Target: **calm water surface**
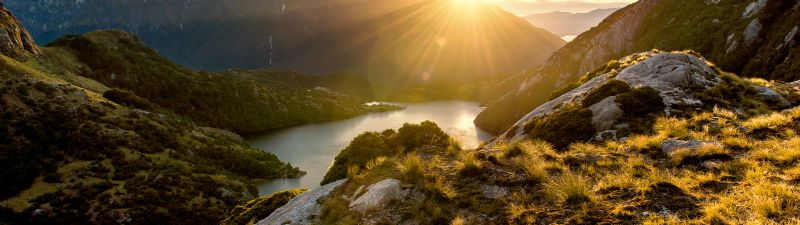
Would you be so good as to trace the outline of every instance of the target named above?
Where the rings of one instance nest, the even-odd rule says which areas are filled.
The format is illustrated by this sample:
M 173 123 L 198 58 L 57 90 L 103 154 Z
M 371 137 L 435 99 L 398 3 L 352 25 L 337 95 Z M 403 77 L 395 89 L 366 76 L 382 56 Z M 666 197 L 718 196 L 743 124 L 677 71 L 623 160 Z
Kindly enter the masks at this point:
M 277 155 L 283 161 L 288 162 L 302 170 L 307 171 L 307 175 L 300 178 L 272 180 L 257 186 L 261 195 L 267 195 L 278 191 L 295 188 L 312 188 L 317 187 L 327 171 L 333 163 L 335 156 L 348 145 L 351 140 L 359 134 L 369 131 L 380 131 L 399 128 L 405 123 L 417 123 L 427 120 L 433 121 L 449 134 L 460 141 L 464 147 L 477 147 L 480 142 L 491 140 L 492 135 L 475 127 L 472 120 L 483 110 L 478 103 L 461 101 L 447 101 L 415 104 L 392 103 L 408 107 L 405 110 L 364 115 L 349 119 L 304 125 L 278 130 L 251 137 L 247 140 L 252 146 Z
M 568 42 L 570 42 L 574 40 L 577 36 L 578 35 L 564 35 L 566 36 L 561 36 L 562 39 Z

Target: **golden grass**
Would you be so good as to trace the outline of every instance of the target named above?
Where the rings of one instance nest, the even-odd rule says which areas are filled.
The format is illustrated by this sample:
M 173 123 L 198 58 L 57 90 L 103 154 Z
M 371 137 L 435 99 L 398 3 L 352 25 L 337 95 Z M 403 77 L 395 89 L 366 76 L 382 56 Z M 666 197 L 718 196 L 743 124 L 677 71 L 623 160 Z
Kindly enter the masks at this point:
M 479 174 L 483 169 L 483 162 L 478 159 L 473 152 L 462 152 L 462 154 L 459 154 L 459 158 L 455 164 L 457 170 L 459 174 L 466 176 L 475 176 Z
M 792 122 L 793 118 L 784 114 L 780 113 L 774 113 L 770 114 L 757 116 L 748 120 L 744 122 L 744 126 L 751 130 L 755 130 L 765 128 L 775 128 L 778 126 L 787 124 Z
M 579 174 L 571 172 L 568 172 L 560 176 L 553 178 L 546 186 L 546 190 L 551 199 L 556 201 L 565 205 L 576 205 L 593 201 L 595 198 L 592 191 L 591 181 L 587 178 Z

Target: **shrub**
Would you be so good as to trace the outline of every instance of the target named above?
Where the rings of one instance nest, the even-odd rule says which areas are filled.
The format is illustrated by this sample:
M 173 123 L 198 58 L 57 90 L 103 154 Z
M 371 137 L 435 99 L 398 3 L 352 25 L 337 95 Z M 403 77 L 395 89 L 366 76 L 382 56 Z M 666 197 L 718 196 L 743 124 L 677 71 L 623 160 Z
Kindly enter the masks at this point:
M 425 121 L 419 124 L 413 124 L 405 123 L 398 131 L 397 135 L 395 136 L 397 143 L 406 149 L 406 151 L 412 150 L 419 147 L 428 146 L 447 147 L 449 136 L 443 131 L 433 122 L 429 121 Z
M 328 171 L 321 183 L 323 185 L 348 177 L 348 172 L 352 168 L 359 170 L 366 166 L 367 163 L 380 156 L 391 156 L 395 154 L 394 152 L 390 150 L 381 134 L 376 132 L 366 132 L 356 137 L 335 159 L 334 165 Z
M 627 114 L 631 116 L 639 116 L 662 111 L 665 107 L 662 99 L 658 91 L 650 87 L 644 86 L 646 87 L 638 87 L 627 93 L 618 95 L 615 101 L 616 103 L 620 104 L 620 108 Z
M 583 107 L 588 107 L 593 105 L 603 100 L 608 97 L 613 96 L 620 94 L 630 92 L 630 86 L 626 82 L 614 79 L 612 79 L 598 88 L 594 89 L 590 92 L 583 98 L 582 103 Z
M 554 145 L 554 147 L 561 150 L 565 149 L 572 143 L 578 141 L 585 141 L 590 139 L 594 135 L 595 130 L 592 124 L 592 111 L 584 107 L 574 105 L 564 107 L 564 108 L 548 116 L 533 119 L 532 121 L 525 126 L 525 130 L 528 132 L 529 138 L 536 138 L 544 140 Z
M 146 110 L 152 110 L 156 107 L 147 100 L 138 96 L 133 93 L 129 91 L 115 88 L 111 90 L 107 91 L 103 94 L 103 97 L 118 104 L 130 107 Z

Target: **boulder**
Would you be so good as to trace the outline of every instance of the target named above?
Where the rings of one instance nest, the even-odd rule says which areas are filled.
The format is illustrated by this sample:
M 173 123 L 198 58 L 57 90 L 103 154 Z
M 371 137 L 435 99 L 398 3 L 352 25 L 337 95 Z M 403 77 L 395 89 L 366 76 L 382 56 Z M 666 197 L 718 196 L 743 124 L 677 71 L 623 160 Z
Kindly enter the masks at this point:
M 687 149 L 693 151 L 700 149 L 703 145 L 709 145 L 722 146 L 723 144 L 718 142 L 706 141 L 694 140 L 684 141 L 686 140 L 667 139 L 660 144 L 660 148 L 664 154 L 669 155 L 673 154 L 676 150 L 681 149 Z
M 787 100 L 784 97 L 774 90 L 767 87 L 760 86 L 754 85 L 753 87 L 755 90 L 759 92 L 756 96 L 769 103 L 775 104 L 778 106 L 783 107 L 787 107 L 791 105 L 791 103 Z
M 593 114 L 592 120 L 592 124 L 597 130 L 602 131 L 611 129 L 614 124 L 615 124 L 616 120 L 622 116 L 624 112 L 615 102 L 616 96 L 611 96 L 589 107 Z
M 322 214 L 321 213 L 322 205 L 319 203 L 320 199 L 329 196 L 332 191 L 346 182 L 348 179 L 342 179 L 308 191 L 292 199 L 285 205 L 277 209 L 267 217 L 259 221 L 256 225 L 306 225 L 315 224 L 315 219 Z
M 349 204 L 350 209 L 359 212 L 364 212 L 381 209 L 388 205 L 391 201 L 404 198 L 409 192 L 402 189 L 402 182 L 396 179 L 392 179 L 390 178 L 368 186 L 365 193 L 358 197 Z
M 754 43 L 757 39 L 763 27 L 764 26 L 760 23 L 759 19 L 755 19 L 751 21 L 747 27 L 744 32 L 744 42 L 746 47 L 748 47 Z
M 482 185 L 481 184 L 480 189 L 482 193 L 486 198 L 493 199 L 499 199 L 508 196 L 509 192 L 509 189 L 505 187 L 496 186 L 492 185 Z
M 767 0 L 758 0 L 751 3 L 746 7 L 744 12 L 742 14 L 742 18 L 745 19 L 757 14 L 766 6 Z

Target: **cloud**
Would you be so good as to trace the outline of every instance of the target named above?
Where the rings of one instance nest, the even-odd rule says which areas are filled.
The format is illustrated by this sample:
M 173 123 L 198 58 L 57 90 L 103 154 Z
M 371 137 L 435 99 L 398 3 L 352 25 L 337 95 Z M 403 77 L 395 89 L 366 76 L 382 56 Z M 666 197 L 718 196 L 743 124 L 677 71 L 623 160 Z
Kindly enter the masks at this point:
M 595 9 L 608 8 L 614 8 L 623 7 L 636 1 L 637 0 L 487 0 L 488 2 L 492 2 L 499 5 L 505 9 L 519 15 L 527 15 L 535 13 L 540 13 L 556 11 L 573 12 L 587 12 Z

